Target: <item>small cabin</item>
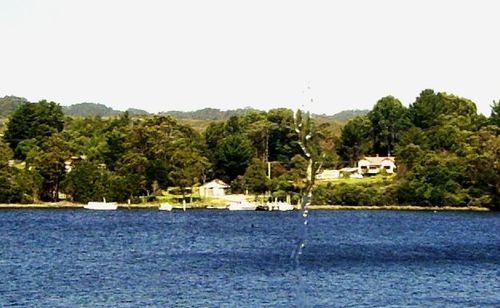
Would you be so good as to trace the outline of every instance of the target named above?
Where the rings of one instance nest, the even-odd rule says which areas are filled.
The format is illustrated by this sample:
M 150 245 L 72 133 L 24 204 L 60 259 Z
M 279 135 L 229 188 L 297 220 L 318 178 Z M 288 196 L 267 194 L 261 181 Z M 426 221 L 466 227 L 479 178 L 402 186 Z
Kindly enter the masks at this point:
M 199 189 L 199 193 L 201 197 L 223 196 L 225 195 L 225 190 L 229 188 L 230 188 L 230 186 L 222 181 L 217 179 L 215 179 L 200 186 Z

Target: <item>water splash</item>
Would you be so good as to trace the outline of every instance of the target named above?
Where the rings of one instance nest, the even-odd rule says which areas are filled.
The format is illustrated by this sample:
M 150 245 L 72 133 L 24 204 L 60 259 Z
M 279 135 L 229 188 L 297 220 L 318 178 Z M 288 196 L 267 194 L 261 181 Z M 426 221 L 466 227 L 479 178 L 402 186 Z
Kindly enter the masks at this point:
M 294 115 L 295 130 L 298 135 L 298 143 L 308 161 L 305 180 L 306 185 L 303 197 L 302 196 L 301 217 L 302 222 L 299 232 L 298 244 L 292 253 L 291 258 L 293 259 L 298 281 L 296 294 L 297 302 L 297 306 L 304 307 L 306 299 L 306 290 L 303 279 L 304 275 L 300 262 L 301 257 L 303 254 L 307 244 L 308 238 L 309 212 L 309 207 L 312 201 L 312 193 L 314 184 L 316 160 L 318 156 L 315 152 L 312 141 L 313 133 L 311 118 L 309 113 L 303 115 L 301 110 L 298 110 Z

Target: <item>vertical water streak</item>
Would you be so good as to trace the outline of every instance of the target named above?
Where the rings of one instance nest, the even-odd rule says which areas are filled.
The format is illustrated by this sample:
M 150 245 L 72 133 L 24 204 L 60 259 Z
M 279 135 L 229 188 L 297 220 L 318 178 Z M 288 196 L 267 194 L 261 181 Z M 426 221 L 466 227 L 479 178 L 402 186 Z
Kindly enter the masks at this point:
M 304 307 L 306 299 L 305 284 L 304 286 L 303 278 L 306 273 L 301 271 L 303 270 L 300 263 L 300 259 L 303 254 L 307 244 L 308 239 L 309 207 L 312 201 L 312 191 L 314 183 L 315 169 L 315 160 L 316 156 L 312 147 L 312 131 L 310 114 L 306 113 L 305 118 L 299 109 L 294 115 L 295 130 L 298 135 L 298 143 L 307 159 L 307 167 L 305 180 L 306 184 L 305 190 L 302 199 L 302 204 L 300 212 L 301 226 L 299 230 L 298 243 L 291 256 L 293 259 L 298 282 L 296 292 L 297 307 Z

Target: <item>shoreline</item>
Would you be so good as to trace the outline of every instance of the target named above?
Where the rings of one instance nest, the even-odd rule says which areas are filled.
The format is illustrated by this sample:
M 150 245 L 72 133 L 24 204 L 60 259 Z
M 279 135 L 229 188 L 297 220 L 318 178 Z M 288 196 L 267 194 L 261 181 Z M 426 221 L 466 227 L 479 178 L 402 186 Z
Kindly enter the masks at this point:
M 338 205 L 312 205 L 308 207 L 311 210 L 335 210 L 340 211 L 345 210 L 349 211 L 354 210 L 373 210 L 404 211 L 430 211 L 434 212 L 441 211 L 472 212 L 491 212 L 491 209 L 484 207 L 459 207 L 445 206 L 441 207 L 433 206 L 408 206 L 402 205 L 380 206 L 360 206 Z M 84 204 L 65 202 L 54 202 L 50 203 L 22 204 L 0 204 L 0 209 L 63 209 L 83 209 Z M 118 204 L 118 209 L 158 209 L 159 204 L 157 203 L 127 204 Z M 187 205 L 185 209 L 225 209 L 225 207 L 217 207 L 207 208 L 212 205 L 205 204 L 207 205 L 197 205 L 191 206 Z M 177 210 L 182 210 L 182 204 L 172 206 Z
M 402 205 L 380 206 L 361 206 L 339 205 L 311 205 L 308 209 L 315 210 L 371 210 L 375 211 L 377 210 L 400 211 L 429 211 L 433 212 L 442 211 L 472 212 L 491 212 L 491 209 L 484 207 L 462 207 L 444 206 L 440 207 L 436 206 L 418 206 Z

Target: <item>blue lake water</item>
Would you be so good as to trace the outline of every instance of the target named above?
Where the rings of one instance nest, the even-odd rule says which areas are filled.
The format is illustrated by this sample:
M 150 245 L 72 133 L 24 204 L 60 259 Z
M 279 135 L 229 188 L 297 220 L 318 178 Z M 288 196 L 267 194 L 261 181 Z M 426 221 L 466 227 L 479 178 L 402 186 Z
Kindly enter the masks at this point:
M 286 307 L 293 306 L 446 306 L 500 307 L 500 213 L 454 213 L 367 211 L 312 211 L 309 216 L 308 241 L 298 268 L 291 257 L 302 231 L 302 219 L 299 212 L 232 212 L 221 210 L 200 210 L 165 212 L 149 210 L 87 211 L 89 210 L 0 210 L 0 306 L 72 307 L 217 306 L 231 307 L 258 306 Z

